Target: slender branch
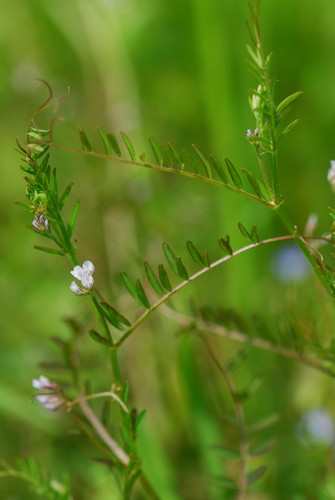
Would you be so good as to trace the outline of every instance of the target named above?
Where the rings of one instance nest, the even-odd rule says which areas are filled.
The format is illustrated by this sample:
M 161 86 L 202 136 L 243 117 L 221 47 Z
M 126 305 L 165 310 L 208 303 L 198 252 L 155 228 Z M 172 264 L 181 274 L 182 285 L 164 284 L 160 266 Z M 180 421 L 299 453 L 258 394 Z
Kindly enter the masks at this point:
M 69 401 L 66 405 L 68 409 L 72 408 L 74 405 L 79 404 L 84 401 L 87 401 L 93 399 L 105 397 L 110 397 L 116 401 L 121 407 L 125 412 L 129 414 L 129 411 L 127 407 L 124 403 L 119 397 L 118 395 L 113 392 L 100 392 L 102 393 L 97 393 L 86 396 L 81 396 L 73 401 Z
M 226 184 L 221 181 L 192 172 L 154 164 L 130 160 L 122 158 L 110 156 L 106 154 L 83 150 L 50 142 L 45 145 L 59 149 L 81 154 L 92 157 L 104 159 L 116 162 L 148 168 L 174 174 L 178 174 L 187 177 L 200 180 L 218 186 L 222 186 L 231 191 L 240 194 L 271 208 L 276 208 L 277 204 L 275 202 L 262 199 L 253 194 L 238 188 L 229 184 Z
M 86 400 L 82 400 L 79 404 L 85 416 L 89 421 L 97 433 L 106 445 L 124 466 L 128 466 L 130 460 L 128 455 L 125 452 L 118 444 L 109 434 L 107 430 L 96 416 L 88 404 Z
M 304 239 L 301 236 L 294 234 L 272 238 L 260 241 L 241 248 L 237 250 L 230 255 L 227 255 L 211 264 L 207 267 L 200 270 L 178 285 L 171 291 L 166 294 L 162 297 L 153 305 L 148 309 L 128 328 L 120 339 L 114 345 L 118 347 L 128 338 L 130 334 L 146 320 L 148 316 L 149 316 L 164 303 L 187 285 L 206 273 L 211 270 L 238 255 L 253 248 L 259 247 L 259 246 L 271 243 L 288 240 L 297 240 L 301 242 L 305 245 Z M 311 239 L 319 239 L 329 241 L 326 237 L 308 237 Z

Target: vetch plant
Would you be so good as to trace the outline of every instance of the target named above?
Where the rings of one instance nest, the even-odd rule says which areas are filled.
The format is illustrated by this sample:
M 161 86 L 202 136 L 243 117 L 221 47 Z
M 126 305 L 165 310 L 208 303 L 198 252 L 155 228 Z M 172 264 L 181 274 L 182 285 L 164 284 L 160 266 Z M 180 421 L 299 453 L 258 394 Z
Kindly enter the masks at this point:
M 209 378 L 202 383 L 207 388 L 202 399 L 194 400 L 194 391 L 190 391 L 190 402 L 200 438 L 205 419 L 214 419 L 214 407 L 206 402 L 212 391 L 220 392 L 224 386 L 230 398 L 217 396 L 217 407 L 222 404 L 216 424 L 222 431 L 219 442 L 203 441 L 202 446 L 219 456 L 215 466 L 219 473 L 199 475 L 199 494 L 204 498 L 225 498 L 248 499 L 251 489 L 276 499 L 276 492 L 267 490 L 266 471 L 271 478 L 271 460 L 262 457 L 275 447 L 278 436 L 272 428 L 280 420 L 277 414 L 260 415 L 250 421 L 249 406 L 265 379 L 255 373 L 248 381 L 239 374 L 249 366 L 254 367 L 251 348 L 256 348 L 269 356 L 276 356 L 310 368 L 330 378 L 335 377 L 333 340 L 313 337 L 295 322 L 278 321 L 268 335 L 265 319 L 254 318 L 256 327 L 251 327 L 239 313 L 192 302 L 189 313 L 177 310 L 179 293 L 205 275 L 246 253 L 283 242 L 295 244 L 305 256 L 322 288 L 322 293 L 332 305 L 335 294 L 335 274 L 323 254 L 334 246 L 334 233 L 315 235 L 309 231 L 301 232 L 289 216 L 280 185 L 280 165 L 278 154 L 280 143 L 299 121 L 286 121 L 289 109 L 302 92 L 295 92 L 278 103 L 275 99 L 275 82 L 270 65 L 272 58 L 264 53 L 259 22 L 259 6 L 257 1 L 251 12 L 252 20 L 249 27 L 251 43 L 248 47 L 250 70 L 256 81 L 255 89 L 250 93 L 249 102 L 254 119 L 245 135 L 255 154 L 257 169 L 238 168 L 227 156 L 223 161 L 212 154 L 206 154 L 195 144 L 190 151 L 180 151 L 171 144 L 160 145 L 152 136 L 149 140 L 150 152 L 138 154 L 129 136 L 122 131 L 119 138 L 112 133 L 97 129 L 104 148 L 102 152 L 93 150 L 86 131 L 79 129 L 81 148 L 60 144 L 54 141 L 54 118 L 47 130 L 39 127 L 40 115 L 62 102 L 64 98 L 56 99 L 49 84 L 44 82 L 50 95 L 33 116 L 28 126 L 25 143 L 19 145 L 26 185 L 26 203 L 20 203 L 34 218 L 27 227 L 47 243 L 34 248 L 52 256 L 66 257 L 73 269 L 69 272 L 75 280 L 63 287 L 90 304 L 97 323 L 83 319 L 83 328 L 102 349 L 111 366 L 112 376 L 101 392 L 91 392 L 94 380 L 83 382 L 78 344 L 82 339 L 78 332 L 82 326 L 74 325 L 74 340 L 57 342 L 62 352 L 67 375 L 66 385 L 42 375 L 33 381 L 33 387 L 40 392 L 34 398 L 48 410 L 65 411 L 100 454 L 99 460 L 107 465 L 115 478 L 120 499 L 141 498 L 166 499 L 165 493 L 143 467 L 138 437 L 147 411 L 138 409 L 120 357 L 121 350 L 141 325 L 149 325 L 148 319 L 156 312 L 177 323 L 185 342 L 201 340 L 201 356 L 205 357 L 216 377 L 212 387 Z M 185 255 L 179 256 L 168 242 L 162 242 L 164 262 L 154 264 L 144 260 L 141 278 L 134 279 L 124 270 L 119 274 L 129 299 L 137 304 L 133 318 L 123 312 L 119 301 L 115 305 L 99 291 L 99 280 L 94 278 L 95 266 L 92 261 L 79 259 L 77 243 L 74 237 L 80 202 L 74 203 L 68 216 L 66 208 L 74 185 L 71 181 L 62 191 L 58 182 L 57 169 L 51 165 L 54 150 L 61 150 L 131 166 L 150 169 L 207 183 L 214 189 L 228 190 L 272 211 L 286 227 L 286 234 L 261 238 L 256 224 L 248 227 L 240 221 L 235 230 L 247 241 L 246 245 L 235 249 L 231 235 L 218 236 L 217 258 L 211 258 L 207 249 L 201 249 L 191 240 L 186 240 Z M 17 470 L 4 463 L 1 476 L 17 476 L 32 484 L 37 494 L 53 499 L 72 499 L 66 482 L 57 493 L 50 478 L 44 482 L 37 466 L 21 462 Z M 191 388 L 197 374 L 190 360 L 185 355 L 185 378 Z M 110 402 L 111 421 L 92 404 L 101 399 Z M 213 336 L 218 341 L 242 345 L 242 349 L 227 347 L 225 355 L 211 343 Z M 180 447 L 183 436 L 176 426 L 171 440 Z M 335 176 L 333 160 L 327 177 L 333 189 Z M 324 480 L 327 485 L 331 478 L 324 473 Z M 213 410 L 213 416 L 205 413 L 210 406 Z M 330 215 L 335 222 L 335 211 L 331 209 Z

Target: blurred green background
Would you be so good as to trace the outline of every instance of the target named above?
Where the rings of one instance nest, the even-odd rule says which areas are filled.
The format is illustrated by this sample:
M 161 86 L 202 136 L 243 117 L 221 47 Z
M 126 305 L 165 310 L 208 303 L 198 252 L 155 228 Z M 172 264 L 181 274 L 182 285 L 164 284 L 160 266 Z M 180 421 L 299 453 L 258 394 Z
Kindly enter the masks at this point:
M 147 148 L 146 138 L 153 134 L 160 143 L 171 142 L 180 149 L 196 143 L 203 151 L 229 157 L 237 165 L 255 170 L 253 151 L 245 139 L 245 130 L 255 128 L 246 97 L 254 85 L 246 64 L 248 0 L 56 0 L 3 0 L 0 24 L 1 179 L 0 312 L 0 441 L 1 457 L 13 464 L 16 456 L 33 456 L 57 476 L 70 473 L 75 499 L 118 499 L 109 473 L 103 466 L 89 460 L 98 453 L 76 435 L 67 415 L 48 413 L 32 401 L 31 379 L 42 374 L 37 363 L 60 356 L 50 337 L 56 335 L 67 338 L 70 333 L 62 319 L 85 310 L 85 304 L 70 293 L 70 264 L 31 249 L 39 240 L 23 227 L 32 219 L 12 202 L 24 199 L 25 184 L 18 167 L 15 139 L 23 140 L 29 118 L 46 96 L 46 89 L 33 78 L 47 79 L 58 97 L 72 90 L 59 112 L 65 120 L 55 124 L 55 141 L 78 147 L 77 125 L 83 126 L 95 145 L 100 146 L 95 127 L 128 133 L 139 150 Z M 162 262 L 161 241 L 168 240 L 181 255 L 186 253 L 184 241 L 189 238 L 218 258 L 217 239 L 227 233 L 235 234 L 238 221 L 249 227 L 257 222 L 261 238 L 285 233 L 270 211 L 215 187 L 143 169 L 88 159 L 75 154 L 53 151 L 52 164 L 59 167 L 60 183 L 75 182 L 74 195 L 82 200 L 77 232 L 80 259 L 91 259 L 96 265 L 98 286 L 114 301 L 120 294 L 119 270 L 126 268 L 134 276 L 141 275 L 140 256 L 155 264 Z M 221 416 L 231 405 L 223 381 L 218 377 L 200 342 L 177 338 L 178 326 L 157 314 L 129 342 L 123 352 L 124 370 L 132 385 L 134 402 L 149 412 L 140 441 L 145 465 L 163 500 L 228 498 L 207 479 L 209 474 L 227 473 L 224 462 L 207 445 L 224 442 L 226 428 Z M 311 213 L 319 215 L 318 234 L 329 230 L 328 206 L 333 202 L 326 178 L 330 159 L 335 159 L 334 142 L 335 118 L 335 29 L 335 3 L 331 0 L 307 3 L 302 0 L 264 0 L 260 13 L 266 51 L 273 51 L 273 71 L 278 80 L 277 93 L 278 101 L 297 90 L 304 90 L 291 115 L 303 119 L 282 145 L 280 181 L 293 221 L 302 229 Z M 280 436 L 280 445 L 265 459 L 270 469 L 251 499 L 322 499 L 310 490 L 315 484 L 320 485 L 331 477 L 332 451 L 330 444 L 308 446 L 297 439 L 299 423 L 306 411 L 321 407 L 332 415 L 334 385 L 329 379 L 279 358 L 250 350 L 248 367 L 240 379 L 242 385 L 256 373 L 266 374 L 266 381 L 248 409 L 250 419 L 277 412 L 282 416 L 275 432 Z M 202 279 L 180 298 L 181 309 L 186 311 L 190 296 L 200 303 L 239 309 L 248 319 L 254 314 L 266 314 L 266 323 L 293 311 L 309 339 L 316 334 L 329 338 L 333 333 L 332 309 L 309 274 L 295 284 L 280 281 L 271 270 L 277 245 L 253 251 Z M 110 381 L 108 363 L 88 338 L 82 349 L 86 371 L 94 374 L 93 390 L 103 390 Z M 36 497 L 17 481 L 2 479 L 0 499 L 30 500 Z M 233 345 L 215 342 L 225 360 Z M 244 243 L 240 235 L 233 237 L 234 248 Z M 128 311 L 127 298 L 122 296 L 119 303 Z M 63 380 L 65 374 L 43 373 Z M 283 461 L 283 450 L 289 450 L 289 458 Z

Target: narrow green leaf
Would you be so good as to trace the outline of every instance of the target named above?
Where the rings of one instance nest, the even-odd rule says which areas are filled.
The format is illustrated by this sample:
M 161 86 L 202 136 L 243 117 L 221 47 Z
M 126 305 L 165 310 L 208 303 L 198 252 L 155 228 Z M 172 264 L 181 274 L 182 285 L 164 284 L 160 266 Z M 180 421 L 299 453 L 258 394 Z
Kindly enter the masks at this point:
M 109 304 L 105 302 L 101 302 L 100 305 L 103 314 L 107 321 L 120 330 L 124 330 L 122 325 L 130 326 L 132 324 L 114 308 Z
M 193 144 L 192 147 L 203 165 L 204 168 L 208 178 L 212 179 L 212 170 L 211 165 L 209 161 L 203 153 Z
M 163 157 L 159 146 L 156 141 L 153 137 L 150 137 L 149 140 L 151 146 L 155 157 L 157 162 L 159 165 L 163 165 Z
M 266 453 L 274 447 L 277 441 L 276 439 L 271 439 L 273 440 L 267 440 L 265 441 L 263 440 L 252 446 L 249 451 L 251 456 L 260 456 Z
M 297 123 L 300 122 L 300 119 L 296 119 L 287 126 L 282 133 L 282 135 L 285 135 L 290 132 Z
M 109 133 L 107 136 L 112 148 L 118 157 L 121 157 L 121 150 L 117 140 L 114 134 L 113 133 Z
M 165 242 L 164 242 L 162 246 L 163 250 L 164 253 L 168 263 L 173 272 L 179 276 L 179 274 L 177 264 L 177 258 L 175 254 L 169 245 Z
M 160 281 L 162 285 L 166 290 L 170 292 L 172 291 L 172 287 L 166 271 L 163 265 L 164 264 L 159 264 L 158 269 L 158 273 Z
M 253 242 L 255 243 L 259 243 L 260 241 L 260 239 L 258 233 L 257 226 L 255 225 L 253 225 L 251 229 L 251 237 Z
M 238 225 L 238 227 L 243 237 L 244 237 L 250 241 L 253 242 L 252 238 L 250 234 L 241 222 L 239 222 Z
M 136 158 L 135 151 L 134 147 L 130 139 L 125 132 L 120 132 L 120 134 L 125 144 L 130 156 L 133 162 Z
M 137 431 L 144 419 L 146 415 L 147 411 L 148 410 L 142 410 L 138 415 L 135 422 L 134 427 L 135 432 L 137 432 Z
M 278 422 L 279 418 L 278 414 L 273 414 L 269 416 L 264 418 L 260 421 L 256 423 L 249 426 L 247 430 L 248 434 L 250 434 L 262 431 L 273 425 Z
M 232 255 L 233 253 L 232 246 L 231 248 L 230 242 L 223 238 L 220 238 L 218 241 L 220 247 L 226 255 Z
M 210 160 L 212 165 L 217 173 L 219 177 L 225 184 L 229 184 L 227 175 L 222 165 L 221 164 L 213 154 L 210 155 Z
M 192 241 L 188 240 L 186 242 L 187 249 L 191 257 L 196 264 L 200 264 L 201 266 L 205 264 L 205 262 L 201 254 Z
M 253 49 L 248 43 L 246 46 L 246 48 L 247 50 L 252 59 L 255 63 L 257 67 L 261 67 L 262 65 L 262 61 L 261 57 L 258 53 L 258 52 Z
M 302 91 L 298 91 L 294 93 L 287 97 L 279 103 L 276 109 L 276 114 L 280 113 L 286 108 L 296 99 L 303 93 Z
M 123 386 L 121 392 L 121 400 L 126 404 L 127 404 L 129 392 L 129 384 L 127 381 Z
M 103 336 L 96 331 L 92 329 L 89 332 L 89 334 L 94 341 L 101 345 L 103 345 L 107 347 L 111 347 L 113 346 L 113 342 Z
M 168 146 L 171 152 L 174 159 L 174 160 L 181 169 L 182 170 L 183 170 L 185 165 L 184 164 L 183 160 L 179 152 L 175 149 L 173 145 L 169 143 Z
M 27 135 L 33 139 L 38 140 L 36 141 L 40 141 L 42 138 L 41 134 L 38 132 L 31 130 L 30 130 Z
M 223 458 L 230 459 L 240 459 L 241 455 L 239 451 L 231 448 L 219 445 L 213 445 L 215 446 L 210 446 L 210 449 L 220 452 L 220 456 L 221 454 Z
M 77 217 L 80 205 L 80 201 L 78 200 L 77 200 L 73 208 L 68 221 L 67 230 L 69 237 L 73 236 L 72 235 L 75 224 Z
M 36 175 L 36 171 L 37 172 L 35 167 L 31 165 L 27 164 L 28 165 L 22 165 L 20 166 L 21 170 L 27 173 L 32 175 Z
M 263 198 L 262 193 L 260 181 L 255 175 L 246 169 L 245 168 L 241 168 L 241 170 L 246 176 L 250 185 L 254 191 L 256 195 L 257 196 L 262 199 Z
M 159 294 L 164 294 L 164 291 L 156 275 L 152 269 L 148 262 L 144 262 L 144 263 L 146 274 L 150 283 L 155 291 Z
M 71 190 L 73 186 L 73 183 L 70 183 L 66 188 L 63 193 L 59 201 L 59 205 L 61 211 L 63 208 L 70 194 Z
M 250 473 L 247 477 L 247 481 L 249 485 L 253 484 L 255 482 L 264 475 L 267 469 L 267 467 L 263 465 L 259 467 Z
M 39 153 L 44 152 L 44 147 L 43 147 L 40 145 L 33 143 L 31 143 L 27 145 L 27 149 L 34 153 Z
M 185 266 L 182 261 L 180 256 L 178 256 L 177 259 L 177 272 L 180 277 L 185 280 L 188 280 L 189 278 L 188 273 Z
M 111 156 L 111 144 L 107 136 L 103 130 L 99 128 L 98 127 L 98 132 L 101 138 L 105 149 L 108 156 Z
M 236 484 L 233 480 L 228 477 L 224 476 L 220 476 L 210 475 L 208 476 L 213 482 L 215 481 L 218 483 L 220 483 L 220 487 L 225 489 L 226 490 L 236 490 L 238 489 Z
M 150 309 L 150 304 L 147 296 L 145 292 L 139 279 L 137 279 L 136 282 L 136 290 L 138 298 L 139 303 L 145 307 L 145 308 Z
M 62 251 L 61 251 L 54 249 L 42 246 L 35 245 L 33 248 L 38 250 L 54 255 L 63 256 L 66 254 Z
M 88 151 L 92 151 L 92 148 L 90 143 L 86 134 L 82 128 L 79 128 L 79 135 L 83 150 Z
M 50 129 L 40 129 L 32 127 L 31 127 L 30 131 L 37 133 L 42 137 L 48 136 L 50 133 L 51 132 Z
M 121 272 L 120 274 L 123 282 L 126 288 L 132 297 L 137 301 L 139 301 L 138 295 L 137 294 L 136 289 L 134 285 L 128 276 L 126 272 Z
M 239 174 L 234 166 L 231 161 L 227 158 L 225 158 L 225 162 L 227 166 L 229 173 L 234 184 L 238 189 L 242 189 L 243 187 L 243 183 L 241 178 Z

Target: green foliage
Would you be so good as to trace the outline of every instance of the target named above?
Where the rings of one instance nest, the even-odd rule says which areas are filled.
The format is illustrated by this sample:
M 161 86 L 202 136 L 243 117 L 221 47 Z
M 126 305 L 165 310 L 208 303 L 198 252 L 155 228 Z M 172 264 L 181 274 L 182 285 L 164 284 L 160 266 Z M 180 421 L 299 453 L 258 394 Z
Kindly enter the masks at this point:
M 61 482 L 53 478 L 44 470 L 39 466 L 33 458 L 30 458 L 26 460 L 17 459 L 17 470 L 5 463 L 3 460 L 0 465 L 0 475 L 3 476 L 14 477 L 26 481 L 29 485 L 30 489 L 39 497 L 45 500 L 73 500 L 73 498 L 69 491 L 67 482 Z
M 144 278 L 130 279 L 128 272 L 121 271 L 121 279 L 128 293 L 143 310 L 132 315 L 133 302 L 108 283 L 105 288 L 117 303 L 115 307 L 101 294 L 96 284 L 88 284 L 93 272 L 80 268 L 76 276 L 85 289 L 72 289 L 76 295 L 86 295 L 83 325 L 72 324 L 72 338 L 66 341 L 57 336 L 53 341 L 61 350 L 62 362 L 45 362 L 40 366 L 55 371 L 61 369 L 67 378 L 66 385 L 48 381 L 39 401 L 47 407 L 60 397 L 82 433 L 86 435 L 103 455 L 96 460 L 109 466 L 115 478 L 120 498 L 130 499 L 143 489 L 150 498 L 158 498 L 142 456 L 149 455 L 156 462 L 155 452 L 149 447 L 140 450 L 138 444 L 146 411 L 139 412 L 131 406 L 135 396 L 132 370 L 140 380 L 146 360 L 136 361 L 138 373 L 131 365 L 124 367 L 119 364 L 119 349 L 154 311 L 160 311 L 179 323 L 178 333 L 195 344 L 201 341 L 201 348 L 182 355 L 179 392 L 173 392 L 173 385 L 165 381 L 166 374 L 176 376 L 168 348 L 159 351 L 166 338 L 157 335 L 156 359 L 149 362 L 158 366 L 157 387 L 161 384 L 164 404 L 184 411 L 173 415 L 174 448 L 169 450 L 171 456 L 181 456 L 181 462 L 175 466 L 176 483 L 182 483 L 189 470 L 193 478 L 205 474 L 211 486 L 198 484 L 195 491 L 186 491 L 185 497 L 218 499 L 231 494 L 246 499 L 254 483 L 261 479 L 268 469 L 267 456 L 276 442 L 277 429 L 272 428 L 278 420 L 274 398 L 263 399 L 265 412 L 260 404 L 267 377 L 256 373 L 268 367 L 259 353 L 254 357 L 249 355 L 252 349 L 300 363 L 333 377 L 334 349 L 323 339 L 314 338 L 302 320 L 288 321 L 283 325 L 273 320 L 270 329 L 252 319 L 248 322 L 240 311 L 215 305 L 216 300 L 228 300 L 233 281 L 206 291 L 209 304 L 196 309 L 193 304 L 191 316 L 178 312 L 175 304 L 168 306 L 167 301 L 181 290 L 211 270 L 250 250 L 278 242 L 297 242 L 327 291 L 335 297 L 334 272 L 316 246 L 310 234 L 301 235 L 284 208 L 285 202 L 279 183 L 278 143 L 299 121 L 285 122 L 287 111 L 302 92 L 296 92 L 275 103 L 275 81 L 270 68 L 271 57 L 264 54 L 259 25 L 258 1 L 251 10 L 251 44 L 248 48 L 251 71 L 257 82 L 249 100 L 257 128 L 247 131 L 247 139 L 254 150 L 258 172 L 238 167 L 226 156 L 221 164 L 216 155 L 204 153 L 206 147 L 193 145 L 190 150 L 181 150 L 170 143 L 161 145 L 154 137 L 149 137 L 149 150 L 139 154 L 135 143 L 124 131 L 118 136 L 97 128 L 104 153 L 93 150 L 91 138 L 79 127 L 80 150 L 53 142 L 55 118 L 47 130 L 37 126 L 41 113 L 63 101 L 54 98 L 51 87 L 46 83 L 49 95 L 29 123 L 25 146 L 18 145 L 25 175 L 27 203 L 19 203 L 35 217 L 29 228 L 36 235 L 52 240 L 55 248 L 38 245 L 33 247 L 48 254 L 68 257 L 73 266 L 78 266 L 77 244 L 73 237 L 76 231 L 80 202 L 76 201 L 70 213 L 64 210 L 72 192 L 73 182 L 61 189 L 59 179 L 64 172 L 51 166 L 53 149 L 73 151 L 88 156 L 183 176 L 216 187 L 221 187 L 273 210 L 285 225 L 288 234 L 261 240 L 256 225 L 249 220 L 250 209 L 241 212 L 247 221 L 236 225 L 249 245 L 233 250 L 229 235 L 219 239 L 219 246 L 224 255 L 214 260 L 209 259 L 209 250 L 200 251 L 190 239 L 186 241 L 187 256 L 197 267 L 197 271 L 191 275 L 187 260 L 175 253 L 175 241 L 161 245 L 167 264 L 156 267 L 144 260 Z M 71 498 L 67 487 L 51 479 L 40 470 L 34 461 L 20 462 L 17 471 L 5 465 L 3 475 L 24 478 L 38 495 L 53 500 L 67 500 Z M 105 349 L 96 348 L 101 356 L 97 364 L 90 350 L 86 361 L 83 339 L 87 337 Z M 239 275 L 244 288 L 253 296 L 258 276 L 248 281 L 248 269 L 242 268 Z M 149 402 L 147 386 L 148 375 L 137 384 Z M 99 327 L 93 328 L 87 305 L 92 305 Z M 333 234 L 313 238 L 327 244 L 334 242 Z M 199 234 L 200 247 L 206 242 L 212 254 L 211 241 Z M 90 386 L 104 386 L 104 391 L 91 393 Z M 175 204 L 177 217 L 182 214 L 182 203 Z M 242 343 L 247 347 L 235 351 L 232 343 Z M 107 370 L 104 355 L 110 360 L 112 377 Z M 233 220 L 237 207 L 226 211 Z M 100 408 L 97 401 L 90 401 L 105 398 L 104 408 Z M 222 407 L 226 408 L 228 397 L 231 406 L 223 416 Z M 259 488 L 270 484 L 264 477 Z M 85 388 L 81 381 L 92 376 Z M 125 347 L 122 363 L 130 351 Z M 212 493 L 212 484 L 218 489 L 219 494 Z M 205 138 L 200 134 L 198 140 L 204 145 Z M 259 216 L 258 224 L 264 226 L 264 220 Z M 118 311 L 127 308 L 126 317 Z M 134 220 L 141 218 L 140 209 Z M 189 435 L 196 442 L 188 443 Z M 186 432 L 182 421 L 188 422 Z M 330 216 L 335 220 L 333 209 Z

